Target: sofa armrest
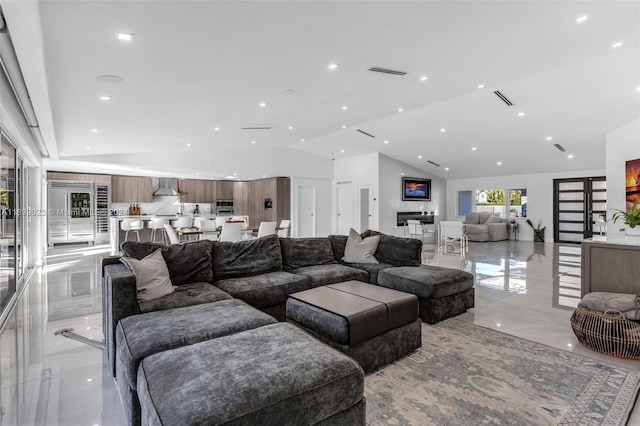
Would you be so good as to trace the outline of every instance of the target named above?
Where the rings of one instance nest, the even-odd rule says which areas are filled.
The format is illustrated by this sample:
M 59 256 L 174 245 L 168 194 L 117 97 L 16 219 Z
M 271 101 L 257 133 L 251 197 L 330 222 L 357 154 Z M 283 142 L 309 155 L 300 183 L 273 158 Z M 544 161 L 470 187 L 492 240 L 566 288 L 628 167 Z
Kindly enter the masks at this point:
M 504 222 L 487 224 L 489 236 L 489 241 L 500 241 L 508 239 L 508 235 L 507 222 Z
M 103 331 L 108 358 L 111 365 L 113 378 L 115 375 L 115 331 L 118 321 L 128 316 L 138 313 L 136 280 L 134 273 L 121 263 L 114 263 L 112 258 L 106 258 L 103 262 Z

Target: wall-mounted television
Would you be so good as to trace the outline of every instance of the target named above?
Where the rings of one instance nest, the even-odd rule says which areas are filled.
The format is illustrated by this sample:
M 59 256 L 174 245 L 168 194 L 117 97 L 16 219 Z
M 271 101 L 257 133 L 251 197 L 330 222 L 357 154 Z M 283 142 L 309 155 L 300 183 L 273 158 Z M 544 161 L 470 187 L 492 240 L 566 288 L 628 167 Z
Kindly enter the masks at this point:
M 418 178 L 402 177 L 402 201 L 431 201 L 431 179 Z

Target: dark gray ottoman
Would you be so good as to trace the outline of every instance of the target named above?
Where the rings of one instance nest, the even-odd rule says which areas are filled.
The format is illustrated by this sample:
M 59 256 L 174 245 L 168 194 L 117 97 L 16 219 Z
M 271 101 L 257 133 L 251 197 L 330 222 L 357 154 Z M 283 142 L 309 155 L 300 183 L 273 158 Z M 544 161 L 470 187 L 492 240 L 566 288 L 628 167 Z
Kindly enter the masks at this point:
M 408 354 L 421 346 L 421 321 L 418 317 L 418 298 L 414 295 L 357 281 L 348 281 L 291 294 L 287 302 L 287 320 L 303 328 L 319 339 L 352 357 L 361 365 L 365 372 L 369 372 Z
M 409 266 L 396 267 L 385 269 L 378 274 L 378 284 L 381 286 L 413 294 L 418 297 L 420 308 L 420 318 L 430 324 L 464 313 L 468 309 L 474 307 L 474 276 L 467 272 L 456 269 L 424 265 L 415 267 Z
M 363 395 L 364 373 L 355 361 L 315 339 L 291 324 L 279 323 L 148 356 L 141 362 L 138 372 L 138 388 L 142 409 L 142 423 L 146 425 L 279 425 L 365 425 L 365 408 Z
M 137 383 L 137 372 L 140 362 L 147 356 L 168 350 L 275 323 L 275 319 L 237 299 L 231 299 L 222 301 L 142 314 L 126 317 L 119 322 L 116 329 L 116 372 L 117 382 L 127 417 L 132 425 L 140 424 L 140 406 L 136 389 Z

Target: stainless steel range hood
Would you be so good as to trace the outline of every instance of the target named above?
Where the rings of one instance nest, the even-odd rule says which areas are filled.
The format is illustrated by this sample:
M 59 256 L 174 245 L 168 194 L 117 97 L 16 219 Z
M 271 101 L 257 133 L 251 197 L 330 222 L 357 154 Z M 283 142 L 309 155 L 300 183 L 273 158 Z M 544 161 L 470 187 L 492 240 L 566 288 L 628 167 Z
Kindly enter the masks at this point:
M 152 194 L 155 196 L 175 196 L 180 195 L 178 191 L 178 178 L 159 178 L 159 185 L 157 190 Z

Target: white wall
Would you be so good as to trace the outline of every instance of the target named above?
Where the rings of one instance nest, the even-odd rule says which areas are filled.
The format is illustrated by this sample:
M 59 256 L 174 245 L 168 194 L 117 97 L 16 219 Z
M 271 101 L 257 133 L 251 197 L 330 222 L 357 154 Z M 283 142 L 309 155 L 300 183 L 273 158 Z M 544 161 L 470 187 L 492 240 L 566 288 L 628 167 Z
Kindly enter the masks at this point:
M 352 221 L 354 228 L 357 226 L 357 192 L 359 186 L 370 185 L 373 189 L 373 203 L 372 212 L 371 229 L 379 230 L 379 204 L 377 200 L 379 199 L 379 153 L 376 152 L 368 154 L 357 156 L 338 159 L 334 160 L 332 196 L 332 232 L 337 234 L 337 213 L 336 186 L 341 183 L 348 182 L 352 182 L 353 194 L 353 213 Z
M 606 166 L 607 188 L 607 204 L 608 212 L 607 217 L 610 218 L 612 214 L 612 209 L 626 210 L 625 161 L 632 160 L 640 158 L 640 120 L 636 120 L 611 132 L 606 135 Z M 607 223 L 607 235 L 612 236 L 625 234 L 619 230 L 625 226 L 619 221 L 615 224 Z
M 584 171 L 557 173 L 547 173 L 490 177 L 467 179 L 456 179 L 447 181 L 447 220 L 460 220 L 464 218 L 457 216 L 457 192 L 466 190 L 491 189 L 512 189 L 527 188 L 527 218 L 518 218 L 519 232 L 518 239 L 526 241 L 533 241 L 533 231 L 525 221 L 529 218 L 536 227 L 539 222 L 545 227 L 545 242 L 553 242 L 553 179 L 605 176 L 605 170 L 586 170 Z
M 396 213 L 400 211 L 434 211 L 436 224 L 446 217 L 446 181 L 404 163 L 380 154 L 379 159 L 379 231 L 391 235 L 403 236 L 404 228 L 396 226 Z M 427 178 L 431 179 L 431 201 L 402 201 L 402 176 L 410 177 Z
M 316 219 L 316 237 L 323 237 L 332 233 L 332 181 L 329 179 L 316 179 L 295 177 L 291 177 L 291 219 L 292 223 L 291 236 L 297 236 L 297 226 L 295 218 L 298 216 L 298 209 L 299 205 L 297 197 L 297 188 L 300 186 L 311 186 L 315 187 L 316 201 L 316 211 L 315 215 Z

